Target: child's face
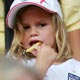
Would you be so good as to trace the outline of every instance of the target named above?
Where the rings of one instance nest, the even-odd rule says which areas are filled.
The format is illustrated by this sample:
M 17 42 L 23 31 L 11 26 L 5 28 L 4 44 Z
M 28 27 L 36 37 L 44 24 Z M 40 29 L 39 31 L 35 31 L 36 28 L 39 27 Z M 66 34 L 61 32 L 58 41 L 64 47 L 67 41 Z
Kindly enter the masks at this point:
M 55 43 L 55 34 L 54 27 L 55 27 L 52 23 L 52 18 L 51 14 L 47 12 L 40 8 L 36 7 L 32 7 L 28 8 L 24 13 L 23 12 L 21 16 L 21 20 L 24 30 L 24 34 L 22 40 L 23 45 L 25 48 L 29 48 L 30 47 L 35 43 L 38 41 L 40 41 L 52 47 L 54 47 Z

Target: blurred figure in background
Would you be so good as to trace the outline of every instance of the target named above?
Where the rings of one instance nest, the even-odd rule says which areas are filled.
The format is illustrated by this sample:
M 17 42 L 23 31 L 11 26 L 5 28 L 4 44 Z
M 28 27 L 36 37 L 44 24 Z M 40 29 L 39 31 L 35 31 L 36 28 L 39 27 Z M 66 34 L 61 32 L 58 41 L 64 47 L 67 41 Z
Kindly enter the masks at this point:
M 80 61 L 80 0 L 60 0 L 61 2 L 62 12 L 63 10 L 64 22 L 65 22 L 67 27 L 68 35 L 69 39 L 68 37 L 70 45 L 72 49 L 73 55 L 74 58 Z
M 0 80 L 41 80 L 36 72 L 37 71 L 35 71 L 31 68 L 27 66 L 27 67 L 24 66 L 18 62 L 14 60 L 9 58 L 9 59 L 5 57 L 1 56 L 0 57 Z

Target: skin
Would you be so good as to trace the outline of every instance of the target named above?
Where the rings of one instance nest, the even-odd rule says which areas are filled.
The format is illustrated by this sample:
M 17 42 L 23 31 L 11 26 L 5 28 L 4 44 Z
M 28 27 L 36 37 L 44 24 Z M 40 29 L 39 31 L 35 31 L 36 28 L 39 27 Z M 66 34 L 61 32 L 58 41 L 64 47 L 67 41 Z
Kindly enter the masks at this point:
M 69 42 L 73 52 L 73 56 L 75 59 L 80 61 L 80 29 L 74 31 L 68 32 Z
M 24 35 L 22 39 L 23 46 L 26 48 L 27 48 L 31 47 L 30 42 L 33 41 L 37 40 L 42 42 L 42 43 L 54 48 L 55 42 L 55 33 L 53 29 L 52 20 L 51 14 L 47 12 L 40 8 L 36 7 L 31 7 L 28 9 L 23 13 L 22 12 L 21 19 L 24 30 Z M 37 52 L 35 50 L 31 53 L 33 53 L 34 56 L 35 54 L 35 57 Z

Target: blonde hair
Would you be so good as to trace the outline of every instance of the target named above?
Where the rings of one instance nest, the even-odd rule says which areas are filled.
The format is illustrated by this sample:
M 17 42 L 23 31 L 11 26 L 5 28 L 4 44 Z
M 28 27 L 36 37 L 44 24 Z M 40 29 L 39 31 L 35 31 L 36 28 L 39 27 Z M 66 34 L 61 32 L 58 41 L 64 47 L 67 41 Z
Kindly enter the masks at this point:
M 67 35 L 66 28 L 64 23 L 60 17 L 59 15 L 58 17 L 57 13 L 54 17 L 53 15 L 53 20 L 56 26 L 56 43 L 57 47 L 58 55 L 57 59 L 61 59 L 64 60 L 68 59 L 72 57 L 72 53 L 68 40 Z
M 61 19 L 57 14 L 53 14 L 52 18 L 53 26 L 55 23 L 56 27 L 55 30 L 56 36 L 55 34 L 56 38 L 56 46 L 58 54 L 57 60 L 58 59 L 67 59 L 71 57 L 72 56 L 71 51 L 67 38 L 67 33 L 66 32 L 64 23 Z M 22 51 L 23 53 L 25 49 L 24 48 L 22 44 L 21 43 L 22 38 L 24 30 L 22 27 L 21 22 L 19 18 L 22 13 L 26 10 L 26 7 L 25 7 L 19 11 L 17 16 L 15 17 L 17 17 L 15 22 L 16 24 L 14 27 L 14 36 L 10 51 L 10 54 L 11 52 L 13 56 L 14 55 L 18 57 L 18 56 L 22 56 Z M 35 57 L 32 55 L 26 55 L 31 58 L 31 57 Z

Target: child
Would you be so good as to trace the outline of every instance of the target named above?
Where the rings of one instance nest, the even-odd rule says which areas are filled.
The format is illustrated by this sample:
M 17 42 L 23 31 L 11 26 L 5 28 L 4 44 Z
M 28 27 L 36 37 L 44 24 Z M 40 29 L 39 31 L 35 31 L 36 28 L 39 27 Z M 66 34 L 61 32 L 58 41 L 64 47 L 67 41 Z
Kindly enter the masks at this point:
M 70 44 L 73 51 L 73 57 L 78 60 L 80 61 L 80 0 L 60 0 L 61 2 L 61 6 L 63 11 L 64 19 L 64 20 L 66 24 L 68 33 L 69 39 Z
M 25 64 L 32 65 L 30 66 L 34 65 L 34 69 L 35 68 L 40 72 L 40 76 L 43 77 L 45 76 L 45 79 L 48 80 L 67 80 L 68 76 L 68 73 L 72 72 L 75 65 L 74 64 L 74 60 L 76 62 L 74 59 L 69 59 L 70 58 L 71 58 L 72 55 L 70 49 L 67 39 L 64 23 L 63 24 L 61 10 L 59 4 L 57 0 L 26 0 L 22 1 L 18 0 L 14 0 L 13 5 L 12 3 L 11 8 L 9 12 L 6 21 L 7 19 L 7 24 L 10 28 L 14 29 L 14 36 L 12 44 L 8 54 L 8 56 L 12 56 L 12 57 L 21 61 Z M 27 53 L 26 54 L 26 49 L 30 48 L 31 47 L 38 42 L 41 42 L 41 44 L 35 47 L 31 52 Z M 71 66 L 71 62 L 73 64 L 74 66 Z M 61 62 L 65 61 L 66 60 L 67 60 L 67 61 L 63 63 Z M 66 67 L 67 70 L 63 69 Z M 47 75 L 46 73 L 47 71 Z M 60 64 L 61 63 L 63 64 Z
M 35 72 L 34 71 L 31 67 L 30 69 L 29 66 L 26 66 L 26 67 L 17 61 L 13 59 L 10 58 L 10 59 L 3 56 L 0 56 L 0 80 L 42 80 L 38 77 L 40 76 Z

